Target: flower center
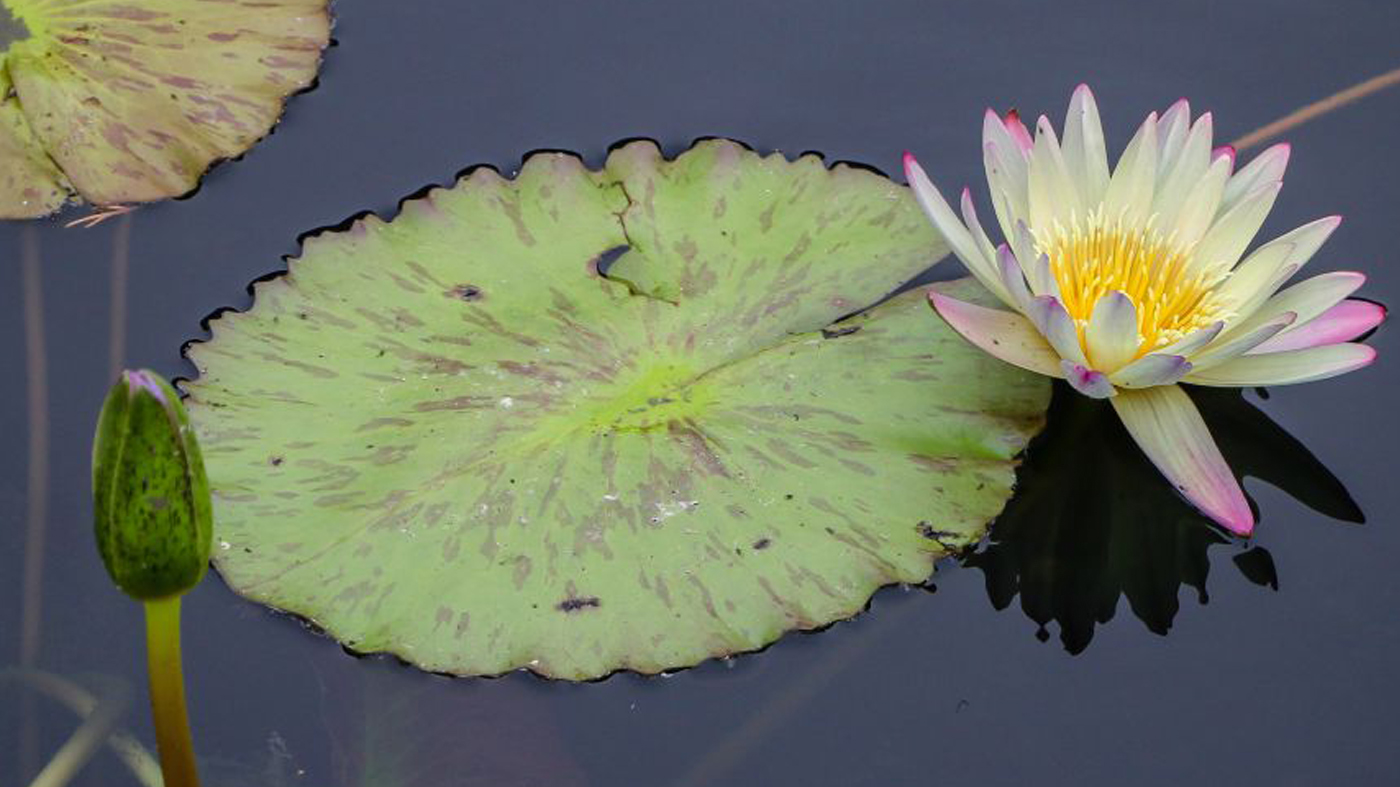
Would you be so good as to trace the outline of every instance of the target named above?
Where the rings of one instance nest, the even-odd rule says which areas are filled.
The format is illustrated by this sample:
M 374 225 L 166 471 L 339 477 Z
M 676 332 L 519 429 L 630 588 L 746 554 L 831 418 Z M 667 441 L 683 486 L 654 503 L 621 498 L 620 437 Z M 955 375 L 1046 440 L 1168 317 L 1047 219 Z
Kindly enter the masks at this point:
M 1081 342 L 1096 302 L 1111 291 L 1120 291 L 1128 296 L 1136 307 L 1141 355 L 1168 344 L 1228 316 L 1213 291 L 1229 273 L 1229 266 L 1197 264 L 1191 249 L 1176 242 L 1175 234 L 1164 235 L 1153 226 L 1155 216 L 1144 223 L 1126 223 L 1120 218 L 1107 218 L 1101 207 L 1083 218 L 1072 217 L 1068 228 L 1058 222 L 1048 231 L 1035 231 L 1036 251 L 1049 256 L 1051 270 L 1060 290 L 1061 301 L 1079 329 Z

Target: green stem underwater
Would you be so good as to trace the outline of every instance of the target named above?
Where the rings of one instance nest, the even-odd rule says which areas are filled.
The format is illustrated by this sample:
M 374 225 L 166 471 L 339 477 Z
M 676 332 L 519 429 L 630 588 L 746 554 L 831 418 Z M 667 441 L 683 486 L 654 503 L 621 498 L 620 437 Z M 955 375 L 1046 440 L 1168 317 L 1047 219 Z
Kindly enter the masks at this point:
M 147 654 L 151 702 L 161 764 L 165 787 L 198 787 L 199 784 L 186 708 L 180 646 L 180 595 L 145 601 L 147 632 Z

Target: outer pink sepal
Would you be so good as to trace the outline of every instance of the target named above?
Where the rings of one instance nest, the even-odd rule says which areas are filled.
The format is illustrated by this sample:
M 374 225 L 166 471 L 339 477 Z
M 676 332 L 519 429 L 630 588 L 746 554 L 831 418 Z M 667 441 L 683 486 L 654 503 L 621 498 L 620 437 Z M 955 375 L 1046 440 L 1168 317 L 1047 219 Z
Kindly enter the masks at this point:
M 928 292 L 931 306 L 961 336 L 984 351 L 1004 361 L 1033 372 L 1052 377 L 1061 377 L 1059 357 L 1027 318 L 1017 313 L 983 307 L 944 295 L 935 288 Z
M 1385 307 L 1371 302 L 1348 298 L 1307 323 L 1267 340 L 1251 350 L 1250 354 L 1258 354 L 1302 349 L 1350 341 L 1364 334 L 1377 326 L 1385 319 L 1387 312 Z

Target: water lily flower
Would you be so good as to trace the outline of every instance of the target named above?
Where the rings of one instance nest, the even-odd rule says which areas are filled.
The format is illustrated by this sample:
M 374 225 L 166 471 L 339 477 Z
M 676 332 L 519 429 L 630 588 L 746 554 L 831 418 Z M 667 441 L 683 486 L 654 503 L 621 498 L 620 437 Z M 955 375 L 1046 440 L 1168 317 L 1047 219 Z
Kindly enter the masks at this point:
M 1005 243 L 995 247 L 980 223 L 969 190 L 963 189 L 960 220 L 912 156 L 905 154 L 905 174 L 919 202 L 969 271 L 1010 310 L 994 309 L 954 299 L 934 288 L 929 295 L 936 312 L 964 338 L 1001 360 L 1063 380 L 1085 396 L 1109 399 L 1131 436 L 1167 479 L 1200 510 L 1235 534 L 1248 535 L 1255 525 L 1250 507 L 1197 410 L 1179 383 L 1209 386 L 1271 386 L 1323 379 L 1369 365 L 1376 351 L 1353 341 L 1380 323 L 1386 311 L 1374 303 L 1348 298 L 1366 278 L 1355 271 L 1326 273 L 1279 290 L 1309 260 L 1341 221 L 1337 215 L 1318 219 L 1244 254 L 1274 203 L 1289 156 L 1288 145 L 1273 145 L 1236 172 L 1234 149 L 1212 146 L 1212 118 L 1208 112 L 1193 120 L 1186 99 L 1147 118 L 1110 171 L 1098 111 L 1091 91 L 1081 84 L 1071 99 L 1061 139 L 1043 115 L 1032 136 L 1015 112 L 1002 117 L 989 110 L 983 125 L 983 150 L 989 190 Z

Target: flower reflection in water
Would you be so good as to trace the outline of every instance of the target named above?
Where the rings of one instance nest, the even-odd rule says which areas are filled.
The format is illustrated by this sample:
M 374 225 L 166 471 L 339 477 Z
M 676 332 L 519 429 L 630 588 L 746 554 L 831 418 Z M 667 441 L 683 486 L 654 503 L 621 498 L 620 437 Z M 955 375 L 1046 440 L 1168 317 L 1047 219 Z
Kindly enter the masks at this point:
M 989 541 L 963 561 L 983 572 L 989 597 L 996 609 L 1007 608 L 1019 594 L 1022 611 L 1040 626 L 1037 637 L 1048 640 L 1048 623 L 1057 623 L 1061 641 L 1070 654 L 1081 652 L 1091 641 L 1095 626 L 1112 620 L 1122 596 L 1151 631 L 1166 635 L 1178 610 L 1181 586 L 1192 586 L 1205 604 L 1210 547 L 1233 540 L 1177 494 L 1137 450 L 1110 406 L 1079 396 L 1057 382 L 1046 431 L 1031 444 L 1018 477 L 1018 492 L 993 527 Z M 1324 515 L 1347 522 L 1361 523 L 1364 516 L 1341 482 L 1309 450 L 1234 389 L 1191 389 L 1191 394 L 1235 474 L 1264 480 Z M 1236 553 L 1232 562 L 1251 583 L 1278 588 L 1272 558 L 1263 547 L 1253 546 Z

